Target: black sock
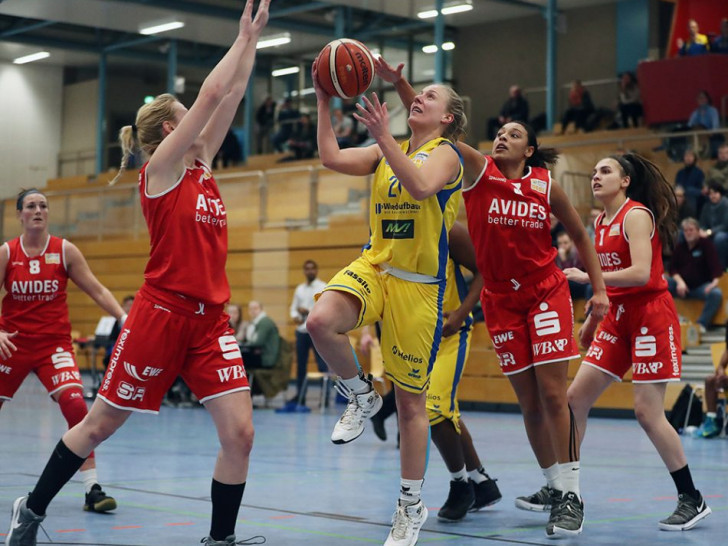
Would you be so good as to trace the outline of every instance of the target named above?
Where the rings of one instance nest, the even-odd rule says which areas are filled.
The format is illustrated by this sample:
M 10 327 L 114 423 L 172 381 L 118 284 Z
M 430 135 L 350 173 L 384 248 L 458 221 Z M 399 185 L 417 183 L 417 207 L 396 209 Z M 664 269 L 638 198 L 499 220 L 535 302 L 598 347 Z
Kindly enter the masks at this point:
M 210 535 L 212 539 L 219 541 L 224 541 L 227 537 L 235 534 L 235 525 L 243 495 L 246 483 L 229 485 L 218 482 L 213 477 L 211 488 L 212 510 L 212 517 Z
M 694 486 L 691 474 L 687 463 L 684 467 L 670 473 L 671 476 L 677 488 L 678 494 L 686 494 L 697 500 L 698 498 L 698 493 Z
M 79 469 L 86 459 L 76 455 L 60 440 L 56 446 L 41 476 L 27 501 L 27 507 L 39 516 L 45 515 L 46 509 L 52 500 L 62 488 L 73 476 Z

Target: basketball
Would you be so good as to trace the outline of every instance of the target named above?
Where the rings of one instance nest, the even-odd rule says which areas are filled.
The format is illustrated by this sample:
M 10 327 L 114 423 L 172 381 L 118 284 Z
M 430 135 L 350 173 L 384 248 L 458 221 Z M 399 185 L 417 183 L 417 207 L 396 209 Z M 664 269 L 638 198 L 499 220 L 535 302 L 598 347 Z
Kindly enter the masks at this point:
M 318 83 L 329 96 L 337 96 L 341 98 L 352 98 L 362 94 L 368 89 L 372 82 L 374 71 L 373 59 L 370 51 L 365 45 L 358 41 L 350 39 L 338 39 L 329 43 L 323 48 L 314 61 L 318 71 Z

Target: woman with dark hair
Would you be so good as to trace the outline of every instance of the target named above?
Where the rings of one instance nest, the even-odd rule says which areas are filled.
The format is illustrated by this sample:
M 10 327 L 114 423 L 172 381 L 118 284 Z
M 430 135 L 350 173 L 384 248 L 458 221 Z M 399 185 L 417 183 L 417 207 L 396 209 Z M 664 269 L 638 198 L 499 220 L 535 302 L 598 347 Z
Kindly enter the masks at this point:
M 716 129 L 720 127 L 720 122 L 718 110 L 712 104 L 712 100 L 709 93 L 705 90 L 700 90 L 697 96 L 697 108 L 692 112 L 688 121 L 688 127 L 695 129 Z
M 623 72 L 620 78 L 618 101 L 622 126 L 627 129 L 630 125 L 630 120 L 633 127 L 638 127 L 643 113 L 639 87 L 635 75 L 631 72 Z
M 662 263 L 662 248 L 673 248 L 677 232 L 677 204 L 672 187 L 654 164 L 635 154 L 603 158 L 594 168 L 591 184 L 594 197 L 604 205 L 604 211 L 595 222 L 596 239 L 595 243 L 612 306 L 595 336 L 601 318 L 589 315 L 579 333 L 581 345 L 590 348 L 568 392 L 569 400 L 576 422 L 578 437 L 583 440 L 589 411 L 604 390 L 614 381 L 619 381 L 631 368 L 636 417 L 668 468 L 678 492 L 678 505 L 673 514 L 659 523 L 660 529 L 671 531 L 688 530 L 712 512 L 695 488 L 679 437 L 664 415 L 664 401 L 667 382 L 680 380 L 681 367 L 680 328 L 674 302 L 668 291 Z M 578 282 L 588 282 L 586 275 L 577 269 L 568 269 L 565 273 L 569 279 Z
M 227 222 L 225 208 L 209 166 L 221 145 L 246 90 L 254 62 L 257 41 L 267 21 L 270 0 L 262 0 L 253 20 L 253 0 L 246 1 L 234 43 L 205 79 L 193 105 L 188 110 L 173 95 L 163 94 L 139 108 L 134 125 L 122 127 L 119 135 L 123 151 L 122 168 L 137 145 L 148 158 L 138 175 L 141 206 L 150 234 L 150 258 L 145 270 L 144 281 L 116 344 L 104 379 L 88 415 L 61 438 L 31 494 L 15 500 L 6 546 L 33 546 L 48 505 L 97 446 L 114 434 L 134 412 L 157 414 L 165 394 L 179 374 L 209 412 L 221 443 L 211 482 L 212 519 L 209 535 L 203 539 L 206 546 L 226 546 L 236 544 L 234 530 L 247 479 L 250 453 L 253 441 L 252 404 L 241 353 L 223 309 L 231 294 L 224 266 L 227 258 Z
M 556 249 L 551 245 L 550 216 L 551 211 L 564 224 L 579 252 L 592 280 L 595 295 L 587 303 L 587 311 L 600 318 L 607 312 L 608 302 L 597 256 L 581 220 L 562 189 L 552 180 L 547 167 L 556 161 L 558 153 L 551 148 L 539 148 L 534 131 L 525 122 L 508 122 L 498 131 L 490 157 L 458 141 L 465 168 L 463 182 L 469 232 L 475 246 L 477 266 L 485 281 L 481 299 L 488 328 L 504 374 L 508 377 L 519 401 L 530 443 L 549 485 L 534 495 L 517 499 L 516 506 L 529 510 L 552 510 L 546 532 L 548 536 L 580 534 L 583 523 L 583 505 L 579 492 L 578 441 L 566 397 L 568 360 L 579 357 L 573 338 L 573 311 L 566 277 L 555 265 Z M 406 106 L 412 103 L 414 91 L 402 74 L 402 63 L 395 69 L 379 57 L 374 65 L 380 77 L 392 83 Z

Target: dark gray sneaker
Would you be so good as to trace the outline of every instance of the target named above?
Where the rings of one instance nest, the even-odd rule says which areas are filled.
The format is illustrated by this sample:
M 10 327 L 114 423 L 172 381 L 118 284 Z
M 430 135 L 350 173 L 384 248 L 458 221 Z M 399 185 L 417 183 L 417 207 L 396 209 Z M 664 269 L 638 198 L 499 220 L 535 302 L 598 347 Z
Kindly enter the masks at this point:
M 712 512 L 698 491 L 698 498 L 695 499 L 685 493 L 678 496 L 678 503 L 676 508 L 672 515 L 665 519 L 659 522 L 659 529 L 669 531 L 681 531 L 688 530 L 695 526 L 699 521 L 706 517 Z
M 236 538 L 235 535 L 230 535 L 225 540 L 221 541 L 213 539 L 209 536 L 202 539 L 200 542 L 207 546 L 224 546 L 247 545 L 263 544 L 267 540 L 262 536 L 255 536 L 248 539 L 241 540 L 236 542 Z
M 475 501 L 473 505 L 470 509 L 471 513 L 481 509 L 495 504 L 502 499 L 502 495 L 496 483 L 498 479 L 493 479 L 488 476 L 488 474 L 484 474 L 486 480 L 477 484 L 472 480 L 469 481 L 473 484 L 475 495 Z
M 515 501 L 515 506 L 520 509 L 530 511 L 550 511 L 555 501 L 561 500 L 561 492 L 547 486 L 543 486 L 539 491 L 529 496 L 524 496 L 518 497 Z
M 572 537 L 580 534 L 583 528 L 584 512 L 584 504 L 574 492 L 567 492 L 563 496 L 558 504 L 554 504 L 552 508 L 549 521 L 546 527 L 546 533 L 548 538 Z
M 472 481 L 466 480 L 455 480 L 450 482 L 450 490 L 446 501 L 442 506 L 437 515 L 438 519 L 447 522 L 455 522 L 463 519 L 475 501 L 475 494 Z
M 15 500 L 13 504 L 10 528 L 9 529 L 5 539 L 5 546 L 36 546 L 37 542 L 37 534 L 40 523 L 45 519 L 45 516 L 38 516 L 27 508 L 26 504 L 28 496 L 24 496 Z

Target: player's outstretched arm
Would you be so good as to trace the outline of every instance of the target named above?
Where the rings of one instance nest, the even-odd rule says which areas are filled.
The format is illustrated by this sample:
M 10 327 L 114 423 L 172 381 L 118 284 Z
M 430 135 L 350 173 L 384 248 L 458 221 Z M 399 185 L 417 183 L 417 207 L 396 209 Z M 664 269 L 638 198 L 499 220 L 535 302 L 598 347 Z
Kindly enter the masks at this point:
M 66 266 L 69 278 L 82 290 L 98 304 L 104 311 L 113 316 L 118 320 L 122 320 L 125 315 L 124 311 L 109 290 L 101 284 L 91 271 L 85 258 L 79 249 L 72 243 L 65 241 L 65 252 Z

